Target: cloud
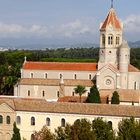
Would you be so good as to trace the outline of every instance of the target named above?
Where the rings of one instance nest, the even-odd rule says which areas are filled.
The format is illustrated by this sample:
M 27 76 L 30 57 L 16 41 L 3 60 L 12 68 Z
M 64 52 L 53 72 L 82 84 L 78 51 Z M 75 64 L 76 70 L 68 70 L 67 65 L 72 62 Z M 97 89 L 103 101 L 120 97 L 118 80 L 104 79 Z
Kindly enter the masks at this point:
M 135 41 L 140 40 L 140 15 L 130 15 L 125 19 L 123 20 L 124 26 L 124 30 L 125 36 L 127 39 L 127 40 L 131 41 Z
M 131 33 L 132 32 L 139 32 L 140 34 L 140 15 L 131 15 L 127 17 L 123 22 L 124 22 L 124 26 L 126 31 Z
M 79 35 L 83 35 L 89 33 L 90 33 L 91 30 L 90 29 L 89 25 L 87 25 L 81 22 L 80 20 L 75 20 L 77 21 L 69 22 L 71 23 L 62 24 L 59 29 L 58 31 L 57 29 L 57 34 L 61 34 L 59 35 L 66 37 L 71 37 Z
M 3 38 L 10 37 L 14 38 L 27 37 L 34 37 L 51 38 L 55 37 L 60 38 L 58 37 L 72 38 L 80 36 L 86 36 L 89 34 L 94 34 L 95 30 L 92 29 L 96 29 L 95 28 L 94 24 L 95 25 L 94 21 L 90 19 L 91 20 L 80 20 L 76 19 L 76 20 L 69 22 L 53 26 L 54 25 L 49 26 L 45 25 L 42 25 L 34 24 L 30 26 L 21 25 L 17 24 L 8 24 L 0 22 L 0 38 L 5 37 Z

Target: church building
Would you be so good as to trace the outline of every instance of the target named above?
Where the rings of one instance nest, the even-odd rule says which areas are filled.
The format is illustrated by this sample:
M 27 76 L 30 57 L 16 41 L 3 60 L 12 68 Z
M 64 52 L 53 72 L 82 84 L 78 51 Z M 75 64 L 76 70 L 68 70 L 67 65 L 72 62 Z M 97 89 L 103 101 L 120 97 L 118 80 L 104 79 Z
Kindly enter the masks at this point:
M 121 98 L 128 95 L 130 97 L 127 101 L 139 103 L 140 79 L 140 71 L 136 68 L 130 64 L 130 49 L 127 43 L 123 38 L 123 24 L 118 18 L 113 7 L 111 7 L 107 16 L 103 23 L 100 24 L 100 42 L 99 59 L 98 63 L 78 63 L 72 62 L 74 63 L 64 62 L 39 62 L 27 61 L 26 58 L 21 69 L 21 78 L 15 86 L 14 91 L 14 95 L 19 97 L 30 98 L 42 98 L 48 101 L 57 101 L 60 97 L 71 96 L 75 96 L 74 89 L 77 85 L 81 85 L 86 87 L 87 91 L 85 95 L 87 96 L 91 88 L 95 83 L 102 96 L 109 96 L 109 98 L 115 89 L 120 95 L 120 100 L 126 102 L 126 100 Z M 134 102 L 132 96 L 136 96 L 136 100 Z
M 13 132 L 13 123 L 16 122 L 17 127 L 20 129 L 21 139 L 34 140 L 34 131 L 40 131 L 44 125 L 48 127 L 53 133 L 58 126 L 65 127 L 66 123 L 73 124 L 77 119 L 81 119 L 85 118 L 92 122 L 96 118 L 100 117 L 104 120 L 111 124 L 113 129 L 117 132 L 118 124 L 122 119 L 127 118 L 134 117 L 138 120 L 140 120 L 140 71 L 136 68 L 130 64 L 130 49 L 127 43 L 123 38 L 123 24 L 119 20 L 116 15 L 113 6 L 112 6 L 104 22 L 100 26 L 100 38 L 99 63 L 79 63 L 49 62 L 34 62 L 25 60 L 21 69 L 21 77 L 17 83 L 14 88 L 14 96 L 0 96 L 0 139 L 5 140 L 11 140 Z M 113 91 L 118 91 L 120 98 L 120 105 L 100 104 L 78 103 L 73 103 L 57 102 L 60 98 L 69 97 L 75 97 L 74 88 L 78 85 L 85 86 L 87 90 L 86 95 L 87 96 L 90 89 L 95 83 L 99 91 L 101 97 L 108 97 L 110 102 Z

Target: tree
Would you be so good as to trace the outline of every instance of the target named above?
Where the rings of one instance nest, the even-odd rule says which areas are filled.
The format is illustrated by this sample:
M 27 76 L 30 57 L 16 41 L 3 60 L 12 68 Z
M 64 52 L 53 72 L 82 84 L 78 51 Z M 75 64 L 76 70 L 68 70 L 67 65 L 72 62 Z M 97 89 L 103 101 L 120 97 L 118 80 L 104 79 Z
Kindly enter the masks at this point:
M 90 88 L 90 92 L 87 98 L 87 102 L 90 103 L 101 103 L 100 96 L 99 92 L 95 84 L 94 86 Z
M 128 119 L 123 119 L 123 120 L 119 122 L 118 127 L 118 131 L 119 129 L 118 134 L 118 139 L 121 140 L 140 140 L 140 121 L 137 121 L 132 117 Z
M 46 126 L 42 126 L 44 127 L 38 132 L 34 132 L 35 140 L 54 140 L 54 136 Z
M 115 90 L 111 99 L 111 104 L 119 104 L 120 103 L 119 96 L 118 92 L 116 91 Z
M 58 140 L 71 140 L 71 125 L 69 124 L 65 124 L 67 125 L 63 128 L 64 127 L 59 127 L 56 129 L 55 130 L 55 139 Z
M 96 140 L 96 137 L 94 131 L 92 130 L 92 126 L 90 122 L 86 119 L 80 119 L 82 120 L 79 119 L 75 121 L 71 128 L 71 132 L 72 130 L 71 135 L 72 140 Z
M 96 140 L 115 140 L 115 134 L 113 130 L 111 125 L 107 122 L 102 120 L 102 118 L 99 118 L 95 119 L 92 123 L 92 128 L 95 133 L 96 136 Z
M 84 86 L 79 85 L 74 89 L 76 94 L 79 94 L 80 100 L 80 104 L 81 102 L 81 96 L 87 91 Z
M 15 122 L 14 121 L 13 128 L 13 136 L 12 136 L 11 140 L 21 140 L 20 133 L 20 131 L 17 127 Z
M 73 125 L 71 125 L 67 124 L 65 128 L 59 127 L 55 130 L 56 136 L 56 140 L 95 140 L 95 133 L 93 132 L 91 123 L 88 120 L 84 119 L 79 120 L 79 119 L 75 121 Z

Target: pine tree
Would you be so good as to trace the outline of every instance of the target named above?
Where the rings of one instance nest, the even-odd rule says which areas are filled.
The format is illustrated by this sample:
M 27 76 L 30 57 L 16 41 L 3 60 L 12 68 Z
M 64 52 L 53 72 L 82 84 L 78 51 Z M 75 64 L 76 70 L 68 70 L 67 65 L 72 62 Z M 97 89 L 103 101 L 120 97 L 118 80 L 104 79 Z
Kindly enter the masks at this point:
M 111 99 L 111 104 L 119 104 L 120 103 L 119 96 L 118 92 L 116 91 L 114 91 L 114 92 Z
M 95 84 L 92 88 L 91 86 L 90 92 L 87 98 L 87 102 L 90 103 L 101 103 L 100 95 L 98 90 Z
M 20 133 L 20 131 L 17 127 L 15 122 L 14 121 L 13 128 L 13 136 L 12 136 L 11 140 L 21 140 Z

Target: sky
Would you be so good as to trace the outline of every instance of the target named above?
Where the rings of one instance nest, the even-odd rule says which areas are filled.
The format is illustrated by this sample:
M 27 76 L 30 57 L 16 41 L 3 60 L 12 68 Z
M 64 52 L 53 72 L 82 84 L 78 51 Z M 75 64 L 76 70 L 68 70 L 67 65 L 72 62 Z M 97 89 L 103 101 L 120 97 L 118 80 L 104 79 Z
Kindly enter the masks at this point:
M 73 44 L 78 43 L 99 43 L 99 26 L 101 22 L 105 19 L 110 8 L 111 0 L 0 0 L 0 45 L 15 45 L 38 44 L 65 44 L 69 43 Z M 119 18 L 124 24 L 124 38 L 129 41 L 135 41 L 140 40 L 140 0 L 114 0 L 114 7 Z

